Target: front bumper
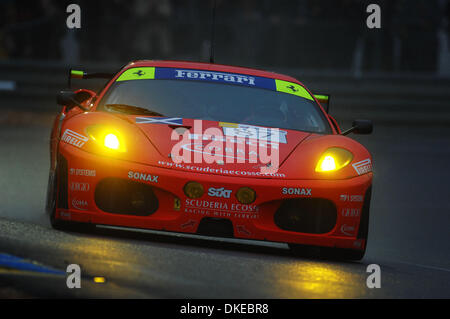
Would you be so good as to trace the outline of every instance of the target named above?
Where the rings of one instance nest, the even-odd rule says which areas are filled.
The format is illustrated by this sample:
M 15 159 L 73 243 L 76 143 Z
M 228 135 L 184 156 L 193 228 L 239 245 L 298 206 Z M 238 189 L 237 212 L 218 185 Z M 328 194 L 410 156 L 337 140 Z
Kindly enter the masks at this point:
M 231 220 L 234 238 L 239 238 L 330 247 L 347 248 L 360 250 L 365 248 L 365 239 L 357 238 L 363 209 L 364 196 L 372 183 L 372 173 L 345 180 L 309 180 L 265 179 L 223 176 L 187 172 L 103 157 L 82 151 L 62 143 L 59 152 L 67 161 L 67 197 L 63 196 L 65 203 L 57 203 L 55 218 L 65 220 L 89 223 L 187 233 L 196 233 L 203 218 Z M 107 178 L 114 178 L 146 184 L 150 186 L 158 200 L 158 206 L 155 212 L 147 216 L 114 213 L 102 211 L 96 203 L 96 189 L 98 184 Z M 284 200 L 294 198 L 319 198 L 331 201 L 336 208 L 336 223 L 330 231 L 321 234 L 307 233 L 280 229 L 274 221 L 274 215 Z M 250 205 L 240 204 L 233 194 L 243 186 L 251 187 L 257 194 L 256 200 Z M 189 199 L 184 193 L 183 188 L 188 181 L 196 181 L 203 185 L 205 192 L 199 199 Z M 208 188 L 223 188 L 231 191 L 230 198 L 208 196 Z

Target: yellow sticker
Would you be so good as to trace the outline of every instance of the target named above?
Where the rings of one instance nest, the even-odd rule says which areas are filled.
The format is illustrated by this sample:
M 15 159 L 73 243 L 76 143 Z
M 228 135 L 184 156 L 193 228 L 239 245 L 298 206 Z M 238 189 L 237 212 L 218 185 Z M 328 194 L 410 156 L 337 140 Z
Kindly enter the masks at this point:
M 314 97 L 318 100 L 323 101 L 327 101 L 329 100 L 329 96 L 325 95 L 314 94 Z
M 275 79 L 276 85 L 276 90 L 282 92 L 299 96 L 310 100 L 314 100 L 308 91 L 302 86 L 296 83 L 281 80 Z
M 223 122 L 219 122 L 219 126 L 222 127 L 238 128 L 239 124 L 235 123 Z
M 133 68 L 129 69 L 122 73 L 116 81 L 141 80 L 139 79 L 154 79 L 155 77 L 155 67 L 140 67 L 136 68 Z

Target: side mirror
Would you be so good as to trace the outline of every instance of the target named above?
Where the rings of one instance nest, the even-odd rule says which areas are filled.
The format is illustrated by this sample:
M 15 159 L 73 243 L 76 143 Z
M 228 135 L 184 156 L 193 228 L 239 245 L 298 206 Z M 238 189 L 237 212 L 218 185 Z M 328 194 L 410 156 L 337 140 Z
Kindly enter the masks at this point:
M 91 91 L 87 90 L 81 90 L 77 92 L 69 91 L 60 91 L 57 95 L 56 99 L 58 104 L 64 106 L 65 106 L 69 109 L 70 109 L 76 106 L 80 107 L 82 110 L 87 111 L 88 109 L 84 106 L 80 103 L 82 103 L 95 96 L 95 93 Z
M 56 99 L 57 103 L 62 106 L 66 106 L 70 108 L 76 106 L 75 99 L 76 93 L 71 91 L 61 91 L 57 94 Z
M 352 132 L 356 134 L 371 134 L 373 131 L 373 124 L 371 120 L 358 119 L 353 121 L 352 126 L 351 128 L 343 132 L 342 135 L 346 135 Z

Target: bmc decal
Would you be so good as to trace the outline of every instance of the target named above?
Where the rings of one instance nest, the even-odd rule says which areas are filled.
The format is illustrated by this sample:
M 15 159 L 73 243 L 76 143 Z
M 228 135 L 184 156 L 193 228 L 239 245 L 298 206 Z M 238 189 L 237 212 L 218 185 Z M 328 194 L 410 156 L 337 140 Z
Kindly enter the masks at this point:
M 75 182 L 71 182 L 70 189 L 72 191 L 77 191 L 86 192 L 90 190 L 90 184 L 88 183 Z
M 343 208 L 341 211 L 341 215 L 344 217 L 359 217 L 360 215 L 360 209 L 354 208 Z
M 285 195 L 297 195 L 312 196 L 310 188 L 283 188 L 282 190 L 282 194 Z
M 61 139 L 64 143 L 70 144 L 76 147 L 80 148 L 88 141 L 88 137 L 85 136 L 73 131 L 69 129 L 66 129 Z
M 212 187 L 208 189 L 208 195 L 212 197 L 226 198 L 230 198 L 230 197 L 232 190 L 227 190 L 223 187 L 219 188 L 212 188 Z
M 353 167 L 358 174 L 359 175 L 361 175 L 372 171 L 372 166 L 371 161 L 369 158 L 362 161 L 352 164 Z
M 158 178 L 159 176 L 143 173 L 142 173 L 130 171 L 128 173 L 128 178 L 136 180 L 139 180 L 148 182 L 152 182 L 156 183 L 158 182 Z

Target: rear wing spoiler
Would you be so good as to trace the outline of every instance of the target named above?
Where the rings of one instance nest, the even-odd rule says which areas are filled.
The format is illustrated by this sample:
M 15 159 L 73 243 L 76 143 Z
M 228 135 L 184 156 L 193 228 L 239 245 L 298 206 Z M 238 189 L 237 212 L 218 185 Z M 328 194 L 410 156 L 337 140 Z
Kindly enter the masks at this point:
M 113 77 L 115 75 L 112 73 L 88 73 L 84 71 L 71 69 L 69 70 L 68 81 L 68 87 L 71 88 L 71 81 L 73 78 L 78 79 L 89 79 L 100 78 L 109 79 Z
M 321 105 L 326 111 L 326 113 L 329 113 L 329 109 L 330 101 L 331 96 L 327 94 L 314 94 L 314 96 Z

